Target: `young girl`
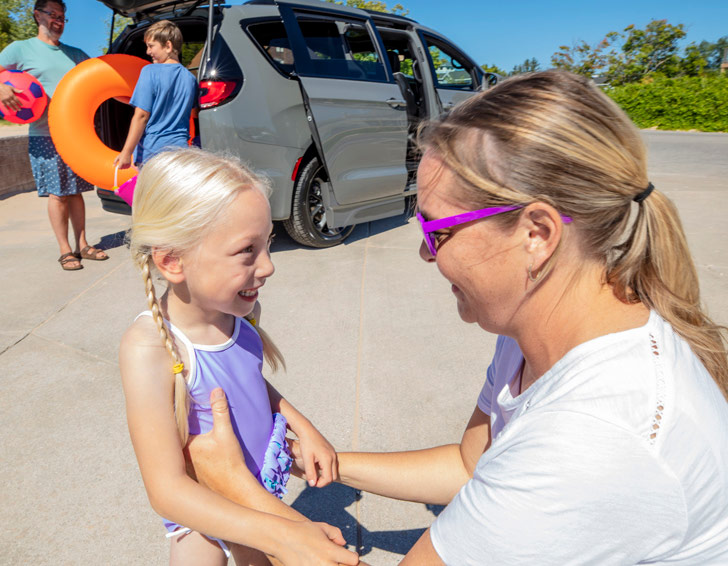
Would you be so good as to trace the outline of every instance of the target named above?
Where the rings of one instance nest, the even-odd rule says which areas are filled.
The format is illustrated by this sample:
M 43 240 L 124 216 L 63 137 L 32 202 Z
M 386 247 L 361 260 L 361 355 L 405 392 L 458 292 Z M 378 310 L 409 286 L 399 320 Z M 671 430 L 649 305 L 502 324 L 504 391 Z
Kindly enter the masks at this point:
M 356 555 L 337 545 L 345 544 L 338 528 L 313 523 L 280 501 L 289 472 L 290 458 L 285 438 L 286 424 L 297 435 L 307 456 L 306 470 L 310 485 L 325 485 L 336 473 L 336 453 L 312 424 L 266 382 L 261 373 L 264 356 L 274 370 L 282 361 L 280 354 L 255 321 L 259 290 L 274 270 L 269 253 L 272 225 L 264 184 L 237 162 L 193 148 L 161 153 L 148 162 L 139 177 L 135 193 L 130 236 L 131 255 L 143 274 L 149 311 L 140 314 L 121 339 L 120 364 L 131 438 L 151 505 L 164 518 L 172 542 L 170 564 L 226 564 L 227 540 L 237 564 L 270 564 L 263 552 L 288 564 L 358 564 Z M 190 435 L 205 434 L 213 428 L 209 393 L 221 386 L 228 397 L 233 426 L 244 453 L 247 469 L 234 504 L 200 485 L 187 475 L 183 449 Z M 154 269 L 166 280 L 167 290 L 157 299 L 151 274 Z

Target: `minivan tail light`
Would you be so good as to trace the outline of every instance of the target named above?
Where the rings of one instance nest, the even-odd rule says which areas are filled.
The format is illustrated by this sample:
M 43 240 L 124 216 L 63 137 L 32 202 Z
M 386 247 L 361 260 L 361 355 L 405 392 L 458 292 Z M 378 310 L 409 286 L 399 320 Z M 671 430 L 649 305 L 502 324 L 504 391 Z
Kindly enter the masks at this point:
M 232 95 L 236 86 L 236 81 L 227 81 L 203 80 L 200 84 L 200 96 L 199 100 L 201 108 L 208 108 L 216 106 L 222 103 Z

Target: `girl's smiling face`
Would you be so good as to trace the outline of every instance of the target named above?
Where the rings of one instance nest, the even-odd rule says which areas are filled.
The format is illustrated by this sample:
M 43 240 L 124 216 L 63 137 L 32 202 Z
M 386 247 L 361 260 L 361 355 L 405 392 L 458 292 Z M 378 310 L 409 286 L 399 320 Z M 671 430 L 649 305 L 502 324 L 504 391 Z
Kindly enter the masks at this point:
M 269 251 L 272 229 L 271 213 L 267 198 L 260 190 L 251 187 L 240 192 L 229 206 L 215 222 L 214 226 L 207 232 L 199 245 L 181 256 L 182 267 L 189 294 L 189 301 L 203 311 L 213 313 L 217 312 L 243 317 L 251 313 L 258 297 L 259 290 L 274 270 Z

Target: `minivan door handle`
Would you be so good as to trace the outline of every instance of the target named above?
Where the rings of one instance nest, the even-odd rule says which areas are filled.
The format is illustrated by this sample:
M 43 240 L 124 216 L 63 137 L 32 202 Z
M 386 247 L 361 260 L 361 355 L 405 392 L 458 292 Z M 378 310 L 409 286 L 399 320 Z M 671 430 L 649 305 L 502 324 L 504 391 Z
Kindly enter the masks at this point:
M 444 111 L 448 111 L 454 108 L 455 104 L 452 102 L 448 102 L 443 106 Z
M 406 107 L 406 101 L 402 99 L 389 98 L 385 102 L 393 108 L 399 108 Z

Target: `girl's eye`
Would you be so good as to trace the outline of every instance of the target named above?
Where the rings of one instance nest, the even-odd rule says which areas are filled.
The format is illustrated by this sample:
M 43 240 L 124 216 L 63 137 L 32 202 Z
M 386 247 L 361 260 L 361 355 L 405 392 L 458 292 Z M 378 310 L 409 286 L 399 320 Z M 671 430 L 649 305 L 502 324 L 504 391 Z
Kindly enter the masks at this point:
M 253 247 L 252 245 L 247 247 L 243 249 L 242 249 L 240 253 L 250 253 L 253 251 Z

